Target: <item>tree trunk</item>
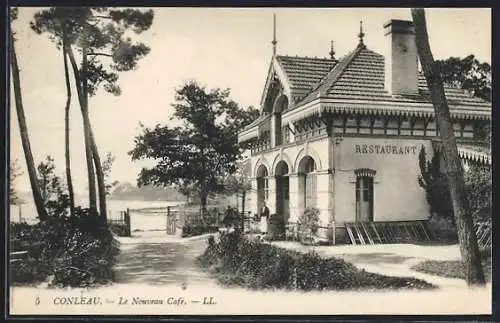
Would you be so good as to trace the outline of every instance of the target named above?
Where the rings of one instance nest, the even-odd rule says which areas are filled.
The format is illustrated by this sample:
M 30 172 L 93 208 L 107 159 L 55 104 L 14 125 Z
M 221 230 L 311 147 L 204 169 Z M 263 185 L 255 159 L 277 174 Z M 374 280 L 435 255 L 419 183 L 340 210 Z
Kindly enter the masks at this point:
M 70 132 L 69 127 L 69 115 L 71 99 L 71 88 L 70 83 L 68 66 L 66 48 L 67 45 L 63 44 L 63 55 L 65 75 L 65 80 L 67 92 L 67 99 L 65 109 L 65 154 L 66 180 L 68 188 L 68 192 L 70 204 L 70 214 L 73 215 L 75 206 L 74 199 L 74 195 L 72 179 L 71 171 L 70 158 L 70 141 L 69 136 Z M 65 42 L 65 40 L 62 41 Z
M 478 247 L 477 240 L 473 227 L 473 223 L 463 177 L 463 169 L 461 161 L 459 157 L 453 128 L 439 68 L 439 65 L 435 63 L 430 47 L 428 37 L 426 25 L 425 13 L 424 9 L 411 9 L 416 32 L 416 44 L 421 63 L 431 95 L 431 97 L 437 121 L 438 129 L 441 140 L 445 171 L 448 179 L 454 214 L 459 240 L 461 256 L 466 268 L 466 280 L 468 285 L 485 285 L 485 279 L 481 263 L 481 259 Z
M 86 76 L 80 74 L 71 46 L 67 45 L 67 51 L 74 74 L 78 97 L 82 115 L 84 128 L 84 140 L 88 173 L 89 195 L 89 207 L 92 212 L 97 212 L 96 191 L 96 187 L 94 167 L 93 161 L 92 146 L 90 127 L 90 122 L 88 114 L 88 96 Z M 83 50 L 82 67 L 82 74 L 85 74 L 86 68 L 86 49 Z
M 208 195 L 204 188 L 200 191 L 201 213 L 203 217 L 206 213 L 207 208 L 207 201 Z
M 13 82 L 15 100 L 16 110 L 18 118 L 21 140 L 25 157 L 30 182 L 33 196 L 38 215 L 40 221 L 45 221 L 48 217 L 43 201 L 38 183 L 37 174 L 31 149 L 22 100 L 18 62 L 14 47 L 14 37 L 11 30 L 10 34 L 11 56 L 11 62 Z
M 104 218 L 105 222 L 107 222 L 106 192 L 104 174 L 100 158 L 95 140 L 92 129 L 90 123 L 89 124 L 90 129 L 91 145 L 92 153 L 94 161 L 96 173 L 98 190 L 99 204 L 100 213 Z
M 83 47 L 82 60 L 82 74 L 81 74 L 83 101 L 82 113 L 84 129 L 86 159 L 88 171 L 89 197 L 89 207 L 92 211 L 97 212 L 96 187 L 96 180 L 94 166 L 93 162 L 92 143 L 92 139 L 91 128 L 88 109 L 88 90 L 87 67 L 87 49 Z

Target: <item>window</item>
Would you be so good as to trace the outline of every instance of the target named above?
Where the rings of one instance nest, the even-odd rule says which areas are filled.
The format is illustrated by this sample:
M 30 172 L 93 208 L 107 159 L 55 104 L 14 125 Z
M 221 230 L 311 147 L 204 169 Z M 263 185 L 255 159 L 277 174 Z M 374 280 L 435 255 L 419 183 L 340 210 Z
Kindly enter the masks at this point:
M 303 203 L 305 208 L 312 207 L 316 207 L 316 173 L 315 175 L 316 166 L 314 160 L 308 155 L 303 162 L 303 173 L 302 173 L 304 185 Z
M 359 169 L 355 171 L 356 177 L 355 193 L 356 199 L 356 221 L 363 222 L 372 222 L 373 218 L 374 190 L 373 179 L 376 171 L 369 169 Z

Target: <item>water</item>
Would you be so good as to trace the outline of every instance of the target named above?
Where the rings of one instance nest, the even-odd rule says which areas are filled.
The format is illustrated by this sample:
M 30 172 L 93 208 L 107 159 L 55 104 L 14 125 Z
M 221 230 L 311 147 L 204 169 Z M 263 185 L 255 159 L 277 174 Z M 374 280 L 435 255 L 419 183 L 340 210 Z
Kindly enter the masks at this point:
M 108 216 L 110 218 L 118 218 L 121 211 L 125 211 L 127 208 L 132 209 L 153 208 L 157 208 L 183 204 L 179 201 L 153 201 L 131 200 L 107 200 Z M 32 224 L 38 222 L 36 208 L 33 199 L 26 199 L 26 203 L 19 206 L 13 205 L 10 206 L 10 222 L 18 222 L 23 221 Z M 150 214 L 131 212 L 132 224 L 140 217 L 146 219 L 147 222 L 151 222 L 148 226 L 149 230 L 159 222 L 164 226 L 164 220 L 160 221 L 159 214 Z M 77 198 L 75 205 L 84 207 L 88 204 L 85 198 Z M 156 221 L 152 219 L 156 217 Z M 162 219 L 165 217 L 162 214 Z M 137 227 L 138 225 L 132 225 Z

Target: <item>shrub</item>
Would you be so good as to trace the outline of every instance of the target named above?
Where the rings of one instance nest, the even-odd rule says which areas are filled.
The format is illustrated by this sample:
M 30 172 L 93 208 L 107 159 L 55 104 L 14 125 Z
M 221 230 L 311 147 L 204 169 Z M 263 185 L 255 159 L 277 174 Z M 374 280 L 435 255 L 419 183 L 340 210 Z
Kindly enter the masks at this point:
M 317 234 L 319 227 L 319 210 L 315 208 L 307 208 L 301 216 L 299 217 L 297 226 L 298 226 L 299 239 L 301 243 L 308 241 L 312 243 L 313 236 Z
M 368 288 L 372 289 L 389 288 L 436 288 L 423 280 L 401 277 L 390 277 L 366 272 L 343 260 L 334 258 L 324 259 L 314 252 L 303 254 L 283 249 L 256 241 L 251 241 L 238 232 L 222 233 L 218 243 L 212 241 L 201 256 L 197 258 L 199 265 L 210 271 L 221 284 L 228 285 L 235 284 L 249 288 L 256 289 L 277 288 L 307 290 L 320 290 L 324 289 L 335 290 Z
M 10 233 L 11 245 L 11 251 L 28 250 L 28 256 L 14 268 L 11 266 L 11 283 L 35 283 L 50 280 L 52 285 L 59 286 L 65 286 L 80 287 L 109 282 L 113 279 L 112 267 L 118 250 L 113 244 L 113 237 L 104 220 L 96 214 L 90 213 L 88 209 L 77 208 L 75 214 L 69 218 L 52 218 L 34 225 L 18 224 L 12 224 Z
M 277 214 L 273 214 L 269 216 L 268 225 L 268 237 L 272 240 L 278 240 L 285 239 L 285 223 L 284 216 L 282 215 Z
M 214 233 L 218 231 L 218 227 L 214 225 L 209 225 L 196 224 L 192 225 L 183 225 L 182 230 L 181 237 L 185 237 L 198 236 L 207 233 Z
M 440 166 L 441 154 L 435 151 L 431 161 L 427 161 L 425 148 L 422 146 L 419 156 L 419 163 L 421 175 L 417 178 L 419 185 L 426 191 L 426 198 L 430 208 L 431 217 L 450 220 L 454 226 L 454 219 L 452 203 L 449 191 L 448 182 L 445 174 L 441 172 L 441 164 Z M 468 197 L 470 209 L 474 221 L 491 221 L 492 199 L 492 174 L 490 166 L 471 165 L 468 170 L 464 173 L 464 180 Z
M 127 227 L 128 226 L 116 223 L 111 223 L 107 225 L 109 226 L 110 230 L 118 236 L 125 237 L 123 236 L 128 236 L 128 232 Z M 140 231 L 139 229 L 135 229 L 134 231 Z
M 452 220 L 452 219 L 442 217 L 434 215 L 435 216 L 431 216 L 427 222 L 427 226 L 432 233 L 435 240 L 446 243 L 457 243 L 458 239 L 456 227 Z

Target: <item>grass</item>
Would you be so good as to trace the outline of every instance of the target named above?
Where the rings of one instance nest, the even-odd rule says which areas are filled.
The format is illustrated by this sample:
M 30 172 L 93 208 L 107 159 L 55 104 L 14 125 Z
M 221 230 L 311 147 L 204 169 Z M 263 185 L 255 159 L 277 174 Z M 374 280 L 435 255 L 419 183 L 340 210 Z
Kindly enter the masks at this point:
M 411 269 L 420 272 L 447 278 L 465 279 L 465 268 L 464 263 L 460 260 L 443 261 L 433 260 L 426 260 L 415 265 L 411 267 Z M 491 270 L 492 266 L 491 262 L 491 258 L 483 258 L 482 264 L 486 279 L 489 283 L 491 280 Z

